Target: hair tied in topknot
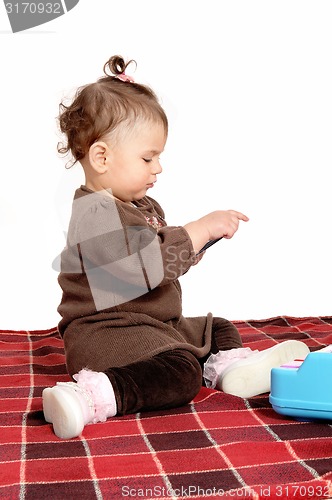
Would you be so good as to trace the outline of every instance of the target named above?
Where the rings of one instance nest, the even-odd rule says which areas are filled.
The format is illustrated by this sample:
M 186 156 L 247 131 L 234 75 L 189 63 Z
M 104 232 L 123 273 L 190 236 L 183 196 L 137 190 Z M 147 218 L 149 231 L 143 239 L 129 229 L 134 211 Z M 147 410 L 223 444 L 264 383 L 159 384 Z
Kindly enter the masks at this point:
M 103 69 L 105 76 L 111 76 L 124 82 L 134 83 L 134 79 L 130 76 L 125 74 L 126 68 L 133 62 L 137 67 L 136 61 L 131 60 L 126 63 L 122 56 L 115 55 L 110 58 L 105 64 Z

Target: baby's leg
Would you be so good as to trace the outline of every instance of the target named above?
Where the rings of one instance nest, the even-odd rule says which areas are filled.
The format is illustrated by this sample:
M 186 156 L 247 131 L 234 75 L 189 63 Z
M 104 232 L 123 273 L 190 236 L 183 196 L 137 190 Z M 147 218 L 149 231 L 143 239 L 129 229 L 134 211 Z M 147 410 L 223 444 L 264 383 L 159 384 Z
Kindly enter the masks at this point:
M 175 349 L 158 354 L 151 358 L 122 367 L 111 368 L 105 371 L 111 382 L 115 392 L 117 403 L 117 414 L 122 415 L 142 411 L 173 408 L 189 403 L 199 391 L 202 385 L 202 369 L 197 359 L 191 352 L 181 349 Z
M 55 387 L 43 389 L 43 407 L 45 420 L 53 424 L 53 430 L 58 437 L 68 439 L 78 436 L 82 431 L 85 425 L 92 422 L 105 421 L 108 417 L 133 413 L 144 410 L 154 410 L 171 408 L 183 405 L 191 401 L 199 391 L 202 383 L 202 372 L 199 362 L 193 354 L 183 349 L 176 349 L 155 355 L 151 358 L 122 367 L 109 368 L 104 372 L 95 372 L 83 369 L 73 377 L 77 382 L 58 383 Z
M 221 318 L 213 318 L 212 331 L 212 339 L 211 352 L 215 354 L 220 351 L 224 351 L 243 347 L 241 338 L 239 333 L 236 327 L 232 323 L 225 319 Z

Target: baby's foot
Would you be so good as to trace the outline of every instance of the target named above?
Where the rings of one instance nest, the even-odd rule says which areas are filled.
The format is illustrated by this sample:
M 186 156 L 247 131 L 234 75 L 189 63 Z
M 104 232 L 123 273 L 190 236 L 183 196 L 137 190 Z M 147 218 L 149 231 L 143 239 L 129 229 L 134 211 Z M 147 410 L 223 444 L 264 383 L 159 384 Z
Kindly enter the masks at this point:
M 78 382 L 62 382 L 51 388 L 45 388 L 42 395 L 44 416 L 46 421 L 53 424 L 54 433 L 60 438 L 64 439 L 68 439 L 79 436 L 87 424 L 105 421 L 108 417 L 115 416 L 117 411 L 117 407 L 113 388 L 107 376 L 101 372 L 95 372 L 88 370 L 82 370 L 73 377 Z
M 54 433 L 60 438 L 65 439 L 76 437 L 81 434 L 85 425 L 92 421 L 95 413 L 94 408 L 94 404 L 91 396 L 75 382 L 68 382 L 66 383 L 59 383 L 55 386 L 51 388 L 45 388 L 42 395 L 43 399 L 43 406 L 44 416 L 46 421 L 53 424 Z
M 303 360 L 310 352 L 308 347 L 302 342 L 294 340 L 290 340 L 278 344 L 268 349 L 250 354 L 245 359 L 241 359 L 230 364 L 219 376 L 216 387 L 226 393 L 232 394 L 243 398 L 247 398 L 270 391 L 270 380 L 272 368 L 277 367 L 294 360 L 299 359 Z

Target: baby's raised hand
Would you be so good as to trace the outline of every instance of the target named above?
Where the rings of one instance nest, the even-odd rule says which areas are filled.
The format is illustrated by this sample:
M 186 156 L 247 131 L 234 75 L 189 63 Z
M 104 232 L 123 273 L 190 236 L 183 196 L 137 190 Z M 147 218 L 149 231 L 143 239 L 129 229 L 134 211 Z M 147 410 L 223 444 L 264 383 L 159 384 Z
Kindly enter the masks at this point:
M 206 215 L 201 220 L 206 223 L 207 228 L 209 233 L 209 240 L 216 239 L 222 237 L 228 239 L 232 238 L 232 237 L 238 229 L 241 220 L 246 222 L 250 219 L 247 216 L 240 212 L 232 210 L 223 211 L 219 210 Z
M 232 210 L 228 210 L 224 211 L 215 211 L 210 213 L 195 221 L 189 223 L 184 226 L 188 233 L 192 241 L 196 255 L 208 241 L 224 237 L 224 238 L 229 239 L 234 235 L 238 228 L 241 220 L 246 222 L 250 219 L 240 212 Z

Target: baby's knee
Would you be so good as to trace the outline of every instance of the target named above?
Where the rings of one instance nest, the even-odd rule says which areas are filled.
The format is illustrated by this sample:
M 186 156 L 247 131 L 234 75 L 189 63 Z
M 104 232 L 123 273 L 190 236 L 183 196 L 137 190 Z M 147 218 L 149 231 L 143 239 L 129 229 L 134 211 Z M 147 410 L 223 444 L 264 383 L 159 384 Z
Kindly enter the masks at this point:
M 200 390 L 202 386 L 202 369 L 200 364 L 198 360 L 191 352 L 183 350 L 179 350 L 177 354 L 179 359 L 178 360 L 178 366 L 181 366 L 181 392 L 184 403 L 188 403 L 197 395 Z

